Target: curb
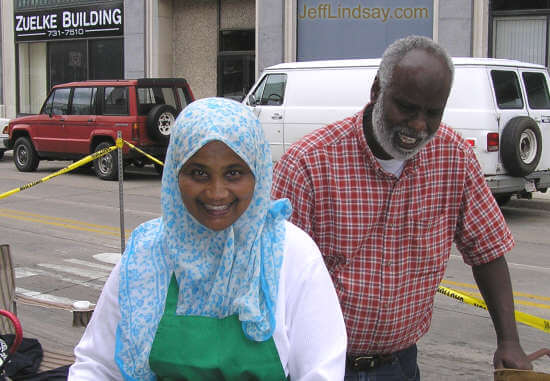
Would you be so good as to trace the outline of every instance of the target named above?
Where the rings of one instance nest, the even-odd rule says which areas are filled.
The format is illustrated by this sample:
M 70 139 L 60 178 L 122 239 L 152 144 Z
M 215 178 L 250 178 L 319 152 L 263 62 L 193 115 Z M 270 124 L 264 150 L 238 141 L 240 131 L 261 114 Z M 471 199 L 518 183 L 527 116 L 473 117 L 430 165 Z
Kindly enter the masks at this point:
M 539 210 L 550 211 L 550 200 L 542 198 L 536 198 L 532 199 L 512 199 L 502 207 L 505 208 L 519 208 L 534 209 Z

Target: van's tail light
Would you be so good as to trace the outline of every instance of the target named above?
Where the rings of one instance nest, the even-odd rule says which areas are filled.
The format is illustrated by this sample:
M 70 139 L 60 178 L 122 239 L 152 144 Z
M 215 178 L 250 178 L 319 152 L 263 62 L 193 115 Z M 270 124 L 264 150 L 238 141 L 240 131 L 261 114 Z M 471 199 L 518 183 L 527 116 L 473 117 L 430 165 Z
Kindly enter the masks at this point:
M 475 147 L 475 139 L 466 139 L 466 141 L 471 147 Z
M 487 151 L 491 152 L 498 151 L 499 149 L 499 134 L 495 132 L 493 132 L 487 134 Z
M 132 128 L 132 139 L 138 141 L 139 141 L 140 137 L 140 133 L 139 124 L 137 123 L 133 123 Z

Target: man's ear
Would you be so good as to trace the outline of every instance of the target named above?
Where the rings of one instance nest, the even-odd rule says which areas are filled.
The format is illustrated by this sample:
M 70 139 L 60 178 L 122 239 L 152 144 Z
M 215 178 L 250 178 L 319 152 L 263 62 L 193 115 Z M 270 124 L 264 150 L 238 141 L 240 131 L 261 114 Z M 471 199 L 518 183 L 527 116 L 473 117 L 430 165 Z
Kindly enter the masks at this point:
M 380 92 L 380 86 L 378 74 L 377 74 L 372 85 L 371 90 L 370 97 L 371 95 L 371 101 L 372 103 L 376 102 L 377 99 Z

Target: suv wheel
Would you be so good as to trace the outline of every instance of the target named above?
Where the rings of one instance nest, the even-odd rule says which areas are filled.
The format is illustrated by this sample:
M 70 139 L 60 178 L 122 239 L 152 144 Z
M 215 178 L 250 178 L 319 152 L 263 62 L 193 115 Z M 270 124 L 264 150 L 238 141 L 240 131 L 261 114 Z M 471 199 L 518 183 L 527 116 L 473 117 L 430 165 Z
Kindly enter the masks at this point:
M 38 154 L 36 152 L 30 140 L 26 137 L 19 137 L 15 142 L 13 149 L 13 156 L 15 165 L 19 171 L 24 172 L 32 172 L 36 170 L 38 166 L 39 162 Z
M 496 201 L 499 206 L 503 206 L 509 202 L 507 201 L 510 201 L 512 194 L 510 193 L 500 193 L 498 194 L 494 194 L 494 197 Z
M 534 120 L 528 117 L 517 117 L 510 120 L 504 128 L 501 143 L 501 158 L 504 166 L 510 175 L 520 177 L 526 176 L 536 169 L 542 153 L 542 136 L 537 124 Z
M 108 153 L 93 161 L 94 170 L 96 174 L 100 179 L 107 180 L 114 180 L 118 178 L 118 169 L 117 150 Z M 95 152 L 111 147 L 114 143 L 107 142 L 103 142 L 98 144 L 95 148 Z
M 164 174 L 163 173 L 164 166 L 156 163 L 154 163 L 154 168 L 156 172 L 160 175 Z
M 175 122 L 177 111 L 172 106 L 165 104 L 161 105 L 157 105 L 150 110 L 147 116 L 147 132 L 152 139 L 162 143 L 168 143 L 171 131 L 172 128 Z

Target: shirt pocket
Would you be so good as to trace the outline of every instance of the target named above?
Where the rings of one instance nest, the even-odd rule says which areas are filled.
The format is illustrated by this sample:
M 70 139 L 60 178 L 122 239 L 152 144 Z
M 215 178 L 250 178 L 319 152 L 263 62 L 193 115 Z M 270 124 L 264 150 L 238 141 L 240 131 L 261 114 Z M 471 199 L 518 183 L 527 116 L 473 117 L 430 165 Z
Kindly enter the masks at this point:
M 452 244 L 452 236 L 449 230 L 447 214 L 443 213 L 442 214 L 426 216 L 422 215 L 417 218 L 409 219 L 408 234 L 409 232 L 407 253 L 404 253 L 404 257 L 408 263 L 406 266 L 417 275 L 437 274 L 444 271 Z

